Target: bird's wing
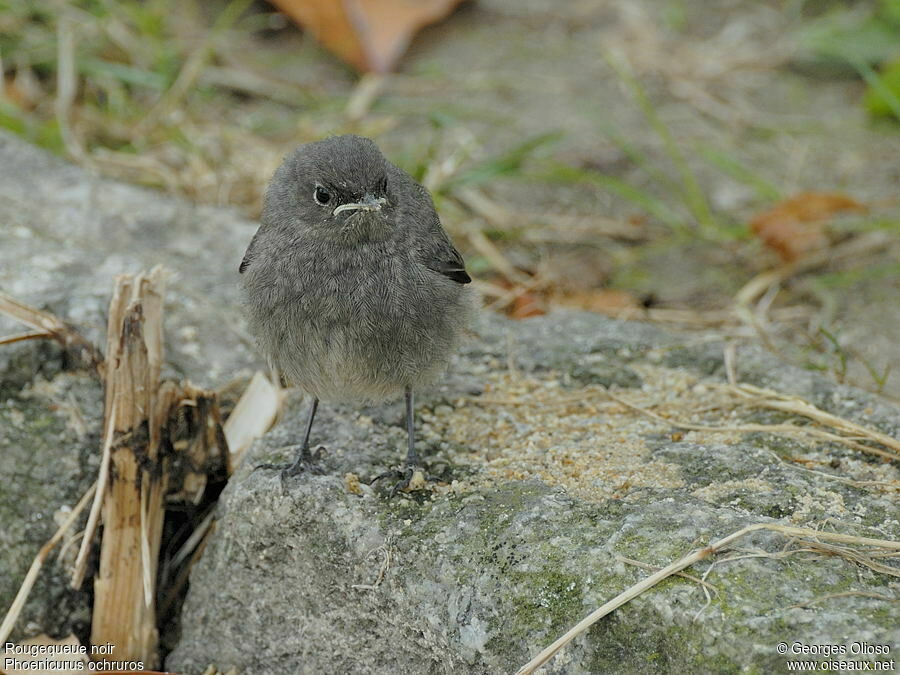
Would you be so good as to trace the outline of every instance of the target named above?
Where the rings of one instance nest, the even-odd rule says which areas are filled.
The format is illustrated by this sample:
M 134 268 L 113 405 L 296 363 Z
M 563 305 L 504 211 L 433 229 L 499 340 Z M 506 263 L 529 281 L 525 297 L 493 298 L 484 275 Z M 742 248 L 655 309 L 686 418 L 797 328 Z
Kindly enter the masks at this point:
M 259 231 L 257 231 L 252 238 L 239 267 L 239 273 L 244 273 L 252 261 L 254 256 L 254 247 L 257 242 L 259 235 Z
M 472 281 L 465 269 L 465 263 L 460 253 L 454 246 L 441 225 L 430 195 L 426 188 L 419 184 L 408 174 L 388 161 L 386 165 L 390 182 L 395 185 L 408 210 L 405 218 L 423 224 L 412 229 L 411 235 L 416 241 L 416 250 L 415 259 L 419 264 L 460 284 L 467 284 Z M 403 235 L 407 236 L 408 230 Z
M 445 233 L 441 230 L 439 236 L 434 238 L 434 244 L 427 250 L 423 252 L 423 257 L 421 261 L 427 268 L 439 273 L 460 284 L 467 284 L 471 282 L 471 278 L 465 269 L 465 264 L 461 255 L 448 239 Z

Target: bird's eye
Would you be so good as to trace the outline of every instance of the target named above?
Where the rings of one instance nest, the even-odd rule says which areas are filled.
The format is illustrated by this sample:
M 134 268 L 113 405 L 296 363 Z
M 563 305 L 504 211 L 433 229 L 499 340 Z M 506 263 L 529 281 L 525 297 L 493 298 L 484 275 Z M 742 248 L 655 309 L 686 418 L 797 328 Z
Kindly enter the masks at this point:
M 326 189 L 321 186 L 316 186 L 314 193 L 314 199 L 316 203 L 323 206 L 329 203 L 331 199 L 331 195 Z

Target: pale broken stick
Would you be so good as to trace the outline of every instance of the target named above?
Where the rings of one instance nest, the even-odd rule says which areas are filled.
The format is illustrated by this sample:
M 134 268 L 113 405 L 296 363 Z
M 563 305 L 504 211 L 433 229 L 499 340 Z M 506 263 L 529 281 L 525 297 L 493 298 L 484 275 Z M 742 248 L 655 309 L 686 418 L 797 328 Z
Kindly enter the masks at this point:
M 231 456 L 231 464 L 234 469 L 240 464 L 248 448 L 272 426 L 278 416 L 284 397 L 284 391 L 272 382 L 261 372 L 256 372 L 224 425 L 223 430 Z
M 118 276 L 110 305 L 107 338 L 106 414 L 113 437 L 101 510 L 104 529 L 100 547 L 99 569 L 95 578 L 91 634 L 91 644 L 113 643 L 113 658 L 132 659 L 154 666 L 158 658 L 155 595 L 155 582 L 164 513 L 164 495 L 168 486 L 167 459 L 160 454 L 160 419 L 168 402 L 161 400 L 159 378 L 163 357 L 162 323 L 163 303 L 162 299 L 166 273 L 158 266 L 147 274 Z

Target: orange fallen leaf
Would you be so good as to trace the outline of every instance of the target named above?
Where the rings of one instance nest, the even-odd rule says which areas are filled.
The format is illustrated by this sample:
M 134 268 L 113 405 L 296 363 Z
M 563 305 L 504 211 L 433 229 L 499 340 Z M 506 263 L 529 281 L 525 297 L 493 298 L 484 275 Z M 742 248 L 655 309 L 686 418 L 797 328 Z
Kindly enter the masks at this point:
M 611 289 L 589 289 L 569 292 L 554 297 L 554 303 L 563 306 L 587 310 L 610 316 L 618 316 L 624 311 L 642 308 L 642 304 L 638 297 L 626 291 Z
M 20 86 L 13 77 L 5 77 L 4 82 L 2 96 L 9 102 L 24 110 L 33 110 L 36 104 L 25 89 Z
M 413 35 L 423 26 L 441 19 L 448 15 L 461 0 L 270 0 L 273 4 L 303 27 L 311 32 L 318 41 L 340 58 L 358 70 L 382 73 L 389 72 L 406 49 Z
M 520 319 L 546 314 L 546 304 L 543 297 L 543 293 L 538 290 L 521 285 L 504 278 L 493 280 L 496 285 L 510 292 L 500 307 L 510 318 Z
M 515 298 L 512 303 L 509 313 L 510 318 L 521 319 L 542 315 L 546 313 L 539 299 L 536 294 L 530 291 L 526 291 Z
M 825 225 L 835 214 L 845 211 L 867 211 L 866 206 L 846 195 L 835 193 L 805 192 L 780 202 L 773 207 L 755 216 L 750 222 L 751 229 L 767 246 L 775 251 L 786 262 L 794 261 L 813 251 L 825 248 L 830 244 Z

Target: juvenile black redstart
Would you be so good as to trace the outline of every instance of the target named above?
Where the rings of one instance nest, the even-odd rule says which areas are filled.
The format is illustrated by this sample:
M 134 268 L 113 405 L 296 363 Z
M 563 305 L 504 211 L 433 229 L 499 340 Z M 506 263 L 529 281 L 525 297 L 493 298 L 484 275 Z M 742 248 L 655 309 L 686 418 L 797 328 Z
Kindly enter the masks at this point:
M 260 227 L 250 243 L 240 267 L 249 326 L 266 356 L 287 378 L 313 397 L 304 437 L 288 475 L 300 472 L 314 460 L 309 448 L 310 433 L 319 400 L 365 404 L 383 401 L 405 394 L 408 450 L 401 488 L 422 465 L 414 444 L 413 390 L 435 381 L 443 372 L 474 312 L 474 301 L 463 259 L 442 227 L 428 191 L 382 155 L 372 140 L 347 134 L 304 145 L 293 151 L 276 171 L 266 192 Z

